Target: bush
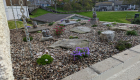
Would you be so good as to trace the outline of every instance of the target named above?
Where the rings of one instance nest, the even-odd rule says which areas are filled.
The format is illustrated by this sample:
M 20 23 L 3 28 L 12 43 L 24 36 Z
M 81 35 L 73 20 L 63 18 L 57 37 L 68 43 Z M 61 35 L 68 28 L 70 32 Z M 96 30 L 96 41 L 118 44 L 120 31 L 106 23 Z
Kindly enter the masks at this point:
M 54 34 L 58 36 L 62 34 L 63 33 L 65 29 L 64 30 L 64 26 L 55 26 L 57 27 L 53 29 L 56 29 L 54 30 Z
M 26 37 L 24 37 L 23 40 L 25 42 L 27 42 Z M 30 41 L 34 40 L 33 39 L 33 37 L 30 37 Z
M 87 23 L 81 23 L 81 25 L 85 25 Z
M 134 30 L 132 31 L 128 31 L 127 30 L 126 35 L 138 35 L 136 31 Z
M 117 48 L 120 52 L 121 51 L 127 48 L 127 49 L 133 46 L 131 45 L 133 44 L 128 43 L 128 41 L 118 41 L 117 45 L 116 46 L 116 50 Z
M 37 31 L 37 33 L 41 33 L 41 31 Z
M 81 19 L 76 20 L 79 21 L 81 21 Z
M 28 18 L 25 20 L 29 23 L 32 23 L 32 20 Z
M 135 24 L 140 24 L 140 18 L 136 18 L 130 23 Z
M 97 27 L 97 25 L 93 25 L 90 27 Z
M 78 37 L 76 35 L 75 37 L 71 36 L 70 35 L 69 39 L 78 39 Z
M 98 31 L 98 35 L 102 34 L 101 33 L 101 31 Z
M 47 25 L 50 26 L 51 26 L 55 23 L 53 22 L 51 22 Z
M 40 65 L 44 65 L 52 63 L 53 59 L 50 55 L 46 54 L 44 55 L 42 55 L 40 59 L 39 57 L 37 60 L 37 63 Z

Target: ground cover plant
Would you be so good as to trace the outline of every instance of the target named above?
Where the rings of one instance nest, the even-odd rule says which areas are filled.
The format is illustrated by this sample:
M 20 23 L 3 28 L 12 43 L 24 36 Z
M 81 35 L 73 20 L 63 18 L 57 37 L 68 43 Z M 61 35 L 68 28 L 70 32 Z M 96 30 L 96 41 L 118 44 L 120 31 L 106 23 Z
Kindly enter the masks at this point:
M 98 35 L 100 35 L 102 31 L 98 31 Z
M 78 37 L 76 36 L 70 36 L 69 39 L 78 39 Z
M 140 24 L 140 18 L 135 18 L 134 21 L 133 19 L 131 23 L 134 24 Z
M 23 40 L 25 42 L 27 42 L 26 37 L 24 37 Z M 34 40 L 33 39 L 33 37 L 30 37 L 30 41 Z
M 49 26 L 52 26 L 55 22 L 51 22 L 47 25 Z
M 81 23 L 81 25 L 85 25 L 87 23 Z
M 81 19 L 77 19 L 79 20 L 75 20 L 77 21 L 81 21 Z
M 90 27 L 97 27 L 97 25 L 93 25 Z
M 44 65 L 52 63 L 53 59 L 50 55 L 46 54 L 45 54 L 41 56 L 42 57 L 37 59 L 37 63 L 40 65 Z
M 126 35 L 136 35 L 134 36 L 138 35 L 136 31 L 134 30 L 130 31 L 128 31 L 127 30 Z

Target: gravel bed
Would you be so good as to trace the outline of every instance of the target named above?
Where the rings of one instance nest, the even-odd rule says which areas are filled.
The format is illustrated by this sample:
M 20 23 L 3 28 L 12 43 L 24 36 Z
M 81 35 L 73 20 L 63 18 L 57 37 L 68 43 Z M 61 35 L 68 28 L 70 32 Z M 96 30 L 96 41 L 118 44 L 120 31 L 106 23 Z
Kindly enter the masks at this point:
M 91 65 L 101 61 L 110 57 L 115 54 L 119 53 L 120 51 L 119 52 L 116 48 L 115 50 L 115 45 L 118 40 L 131 40 L 130 43 L 134 46 L 138 45 L 140 43 L 139 34 L 138 36 L 131 36 L 125 35 L 126 33 L 126 31 L 119 31 L 115 32 L 115 36 L 116 34 L 114 41 L 112 42 L 101 41 L 99 38 L 98 31 L 103 31 L 108 30 L 108 27 L 101 24 L 104 22 L 100 22 L 98 25 L 98 27 L 91 27 L 91 25 L 89 22 L 85 21 L 81 21 L 81 23 L 84 22 L 88 23 L 82 26 L 85 26 L 90 28 L 93 30 L 89 33 L 83 34 L 73 33 L 75 32 L 70 32 L 70 29 L 77 26 L 81 26 L 81 25 L 79 24 L 69 25 L 64 28 L 66 29 L 65 32 L 59 37 L 55 36 L 53 32 L 53 28 L 57 25 L 56 24 L 52 26 L 48 26 L 49 29 L 51 34 L 54 38 L 54 40 L 39 42 L 39 40 L 42 36 L 42 33 L 30 33 L 30 34 L 33 38 L 33 40 L 31 42 L 33 51 L 32 52 L 34 56 L 34 58 L 32 58 L 30 57 L 30 53 L 28 47 L 28 43 L 23 41 L 23 36 L 24 38 L 25 34 L 22 30 L 23 29 L 14 30 L 10 30 L 10 35 L 11 53 L 12 65 L 13 67 L 15 80 L 23 80 L 21 79 L 28 80 L 60 80 L 74 73 Z M 70 36 L 78 36 L 78 38 L 83 39 L 87 39 L 90 41 L 89 46 L 90 52 L 90 56 L 86 58 L 78 59 L 80 60 L 73 61 L 73 56 L 70 55 L 70 52 L 71 54 L 73 50 L 71 49 L 64 49 L 60 48 L 52 49 L 46 48 L 58 40 L 64 39 L 68 39 L 69 37 Z M 36 53 L 43 52 L 45 51 L 45 49 L 49 50 L 49 54 L 53 56 L 55 58 L 53 62 L 51 64 L 45 65 L 38 65 L 36 62 L 37 58 Z M 138 35 L 140 32 L 140 30 L 139 25 L 136 25 L 136 27 L 131 27 L 134 29 L 138 32 Z M 120 26 L 122 26 L 127 24 L 118 24 L 116 26 L 122 25 Z

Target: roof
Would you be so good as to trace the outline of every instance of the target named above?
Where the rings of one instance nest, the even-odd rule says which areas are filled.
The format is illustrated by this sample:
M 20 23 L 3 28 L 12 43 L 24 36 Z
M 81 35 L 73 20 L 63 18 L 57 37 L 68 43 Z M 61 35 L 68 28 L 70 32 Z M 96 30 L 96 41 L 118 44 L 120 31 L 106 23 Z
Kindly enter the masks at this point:
M 123 1 L 115 1 L 115 5 L 122 5 L 123 3 Z
M 69 16 L 74 15 L 72 14 L 58 14 L 49 13 L 45 14 L 35 18 L 32 18 L 32 20 L 44 22 L 51 22 L 60 20 Z
M 100 2 L 96 3 L 95 7 L 96 6 L 112 6 L 112 3 L 114 3 L 109 1 L 107 2 Z

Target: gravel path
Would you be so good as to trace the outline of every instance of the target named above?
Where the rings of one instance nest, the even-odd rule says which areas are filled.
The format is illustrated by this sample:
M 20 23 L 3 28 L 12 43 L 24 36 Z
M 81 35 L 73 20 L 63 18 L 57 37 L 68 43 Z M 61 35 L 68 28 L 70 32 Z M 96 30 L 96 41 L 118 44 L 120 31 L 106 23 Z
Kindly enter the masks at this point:
M 12 61 L 14 72 L 14 74 L 15 80 L 29 79 L 30 80 L 60 80 L 82 69 L 86 68 L 86 67 L 101 61 L 112 56 L 113 55 L 118 53 L 121 51 L 119 51 L 114 47 L 116 43 L 119 39 L 122 40 L 131 40 L 130 43 L 132 43 L 133 46 L 137 45 L 140 43 L 139 36 L 128 36 L 124 34 L 127 32 L 123 31 L 117 31 L 116 34 L 115 39 L 114 41 L 110 43 L 103 41 L 100 40 L 98 35 L 97 32 L 99 31 L 103 31 L 108 30 L 108 27 L 102 25 L 102 22 L 99 23 L 98 27 L 91 27 L 91 25 L 88 21 L 84 26 L 88 27 L 92 29 L 91 33 L 81 34 L 70 32 L 70 29 L 77 26 L 76 24 L 74 25 L 69 25 L 64 28 L 66 29 L 64 33 L 64 34 L 59 37 L 56 37 L 53 32 L 53 29 L 55 26 L 56 25 L 50 26 L 47 27 L 50 29 L 51 34 L 54 38 L 54 40 L 47 41 L 43 42 L 39 42 L 39 40 L 42 36 L 42 33 L 30 33 L 30 34 L 33 38 L 33 40 L 31 42 L 33 50 L 34 58 L 30 58 L 30 55 L 27 42 L 24 42 L 23 39 L 24 35 L 25 37 L 25 33 L 20 28 L 18 31 L 14 30 L 10 30 L 11 50 Z M 69 37 L 70 36 L 77 36 L 81 39 L 87 39 L 90 41 L 89 46 L 90 52 L 90 56 L 86 58 L 81 59 L 74 61 L 73 62 L 73 57 L 69 54 L 74 50 L 70 49 L 63 49 L 59 48 L 53 49 L 48 49 L 47 47 L 49 46 L 58 40 L 64 39 L 68 39 Z M 49 54 L 53 56 L 55 58 L 53 62 L 54 63 L 52 63 L 48 65 L 43 65 L 39 66 L 36 62 L 37 59 L 35 53 L 44 52 L 46 48 L 48 50 L 49 50 Z M 139 33 L 140 29 L 138 28 L 139 26 L 138 24 L 137 27 L 133 27 L 133 29 L 137 30 Z M 124 25 L 122 24 L 118 24 L 115 26 Z M 29 70 L 28 68 L 29 66 Z

